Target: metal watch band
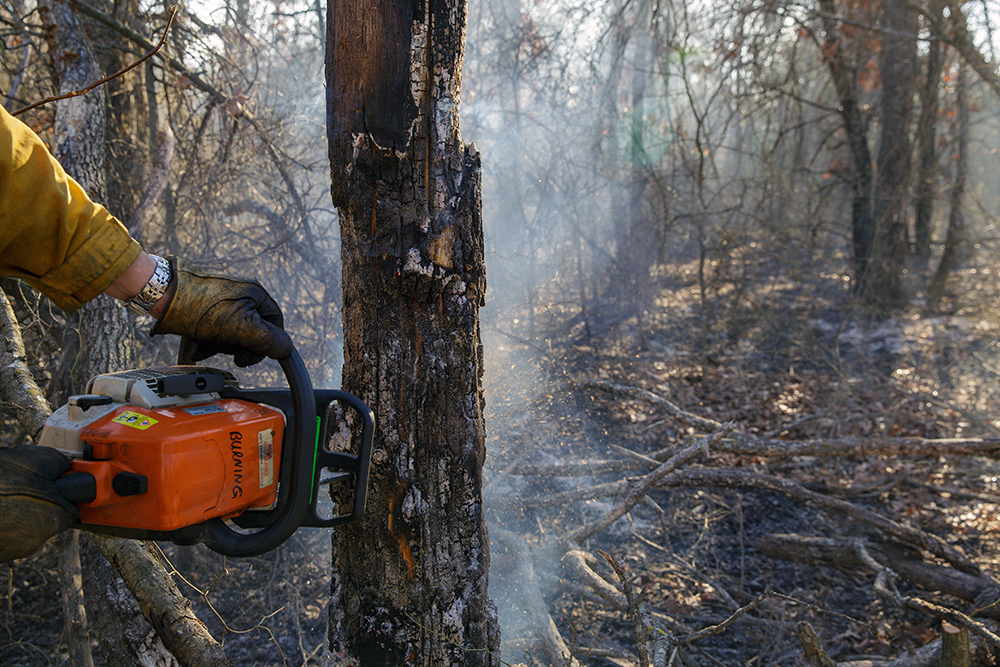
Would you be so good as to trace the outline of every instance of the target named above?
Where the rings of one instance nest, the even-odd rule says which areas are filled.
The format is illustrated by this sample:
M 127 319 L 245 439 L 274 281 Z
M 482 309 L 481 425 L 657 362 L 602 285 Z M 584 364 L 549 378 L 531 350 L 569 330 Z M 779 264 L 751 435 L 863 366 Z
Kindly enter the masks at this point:
M 145 315 L 165 293 L 170 283 L 172 276 L 172 272 L 169 262 L 165 258 L 154 255 L 150 255 L 156 263 L 156 267 L 148 282 L 139 293 L 125 303 L 127 309 L 137 315 Z

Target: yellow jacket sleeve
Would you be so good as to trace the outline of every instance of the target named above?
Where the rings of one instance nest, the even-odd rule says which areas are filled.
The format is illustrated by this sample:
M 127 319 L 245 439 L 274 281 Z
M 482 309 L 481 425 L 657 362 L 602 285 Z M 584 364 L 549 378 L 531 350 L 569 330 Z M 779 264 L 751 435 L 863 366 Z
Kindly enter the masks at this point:
M 130 237 L 124 226 L 103 207 L 91 201 L 80 185 L 67 175 L 34 132 L 0 107 L 0 275 L 21 278 L 50 298 L 60 308 L 69 314 L 108 288 L 139 256 L 140 245 Z

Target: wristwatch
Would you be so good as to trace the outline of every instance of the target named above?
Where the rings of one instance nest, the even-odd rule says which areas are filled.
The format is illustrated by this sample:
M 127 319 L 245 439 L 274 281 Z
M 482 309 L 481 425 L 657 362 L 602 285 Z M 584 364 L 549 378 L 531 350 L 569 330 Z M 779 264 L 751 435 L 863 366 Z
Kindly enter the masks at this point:
M 155 270 L 147 283 L 140 292 L 125 303 L 125 308 L 137 315 L 146 315 L 155 304 L 166 292 L 172 278 L 172 272 L 169 262 L 165 258 L 154 255 L 150 255 L 156 264 Z

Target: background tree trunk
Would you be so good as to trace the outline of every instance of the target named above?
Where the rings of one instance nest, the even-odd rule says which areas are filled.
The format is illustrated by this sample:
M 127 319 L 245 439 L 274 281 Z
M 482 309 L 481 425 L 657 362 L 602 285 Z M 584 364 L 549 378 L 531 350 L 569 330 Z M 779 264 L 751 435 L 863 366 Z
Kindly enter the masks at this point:
M 968 174 L 968 154 L 970 113 L 966 91 L 967 67 L 960 64 L 957 76 L 955 105 L 957 110 L 955 164 L 950 196 L 950 210 L 944 248 L 940 260 L 927 288 L 926 309 L 929 314 L 937 314 L 948 276 L 958 260 L 959 252 L 965 237 L 965 228 L 963 208 L 963 201 Z
M 906 305 L 907 299 L 904 274 L 907 251 L 907 218 L 906 195 L 911 169 L 910 119 L 915 91 L 917 12 L 906 3 L 888 2 L 883 5 L 883 25 L 884 29 L 881 64 L 882 92 L 880 121 L 881 133 L 873 201 L 875 225 L 872 255 L 867 278 L 862 281 L 861 298 L 881 315 Z
M 921 102 L 921 112 L 917 127 L 917 139 L 919 146 L 919 168 L 916 185 L 914 209 L 915 214 L 914 249 L 924 269 L 930 257 L 933 222 L 935 184 L 938 174 L 937 167 L 937 120 L 939 105 L 939 88 L 944 58 L 944 48 L 940 41 L 929 42 L 926 70 L 926 78 L 920 94 Z
M 485 290 L 479 157 L 474 148 L 462 146 L 458 118 L 466 7 L 462 0 L 387 3 L 337 0 L 329 4 L 327 62 L 328 121 L 334 202 L 339 209 L 342 243 L 345 352 L 343 388 L 362 397 L 376 412 L 376 452 L 364 522 L 333 532 L 334 565 L 330 626 L 331 645 L 352 663 L 372 667 L 403 665 L 498 665 L 499 634 L 495 610 L 487 596 L 489 549 L 481 498 L 481 471 L 485 452 L 481 378 L 483 362 L 478 317 Z
M 852 202 L 851 215 L 852 259 L 855 292 L 864 292 L 873 245 L 874 223 L 872 208 L 872 158 L 868 143 L 867 123 L 860 111 L 857 87 L 857 68 L 850 60 L 846 52 L 845 40 L 838 29 L 837 4 L 832 0 L 819 0 L 825 36 L 822 51 L 824 61 L 829 71 L 840 103 L 839 111 L 846 136 L 852 163 L 851 178 Z
M 89 616 L 94 635 L 105 638 L 98 647 L 108 665 L 147 664 L 170 664 L 170 654 L 150 629 L 133 598 L 116 594 L 124 587 L 115 571 L 95 549 L 87 549 L 83 559 Z M 56 102 L 55 145 L 54 153 L 70 176 L 77 180 L 96 202 L 107 201 L 107 90 L 103 85 L 84 95 Z M 135 367 L 137 346 L 133 325 L 126 310 L 103 295 L 82 306 L 78 315 L 80 342 L 79 356 L 70 357 L 58 372 L 74 379 L 64 388 L 80 392 L 93 375 Z M 59 78 L 59 92 L 64 93 L 84 88 L 103 77 L 103 70 L 91 48 L 85 23 L 69 3 L 49 1 L 47 14 L 51 24 L 51 47 Z M 65 396 L 52 396 L 55 405 L 63 403 Z

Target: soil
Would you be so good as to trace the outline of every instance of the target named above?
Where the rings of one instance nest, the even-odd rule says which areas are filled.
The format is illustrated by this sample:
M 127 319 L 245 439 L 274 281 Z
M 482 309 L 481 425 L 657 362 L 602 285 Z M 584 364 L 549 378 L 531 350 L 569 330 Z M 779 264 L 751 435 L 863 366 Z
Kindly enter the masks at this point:
M 840 277 L 817 274 L 811 282 L 775 280 L 755 288 L 722 285 L 703 308 L 689 267 L 677 267 L 659 276 L 656 295 L 641 318 L 609 318 L 613 323 L 583 322 L 579 305 L 560 297 L 544 309 L 522 306 L 486 322 L 489 458 L 484 489 L 492 531 L 511 530 L 525 537 L 530 554 L 494 553 L 490 588 L 500 610 L 505 664 L 555 665 L 542 646 L 513 565 L 516 557 L 530 557 L 555 626 L 582 666 L 638 665 L 632 620 L 593 594 L 564 564 L 561 537 L 611 510 L 618 498 L 597 498 L 540 509 L 525 508 L 525 500 L 641 475 L 641 470 L 555 476 L 515 474 L 526 465 L 566 466 L 647 456 L 701 434 L 650 404 L 589 389 L 587 382 L 601 379 L 648 390 L 692 413 L 734 425 L 740 432 L 779 439 L 994 436 L 998 425 L 996 291 L 988 273 L 960 272 L 947 314 L 929 319 L 915 307 L 891 320 L 875 321 L 858 310 Z M 758 537 L 780 533 L 883 539 L 874 530 L 771 491 L 692 488 L 651 491 L 648 500 L 580 547 L 593 556 L 602 550 L 622 565 L 663 627 L 679 635 L 716 624 L 767 590 L 775 593 L 724 631 L 686 647 L 692 665 L 807 665 L 795 623 L 808 620 L 835 661 L 901 656 L 933 640 L 941 632 L 938 620 L 879 599 L 869 570 L 806 565 L 766 558 L 754 546 Z M 337 665 L 325 647 L 330 564 L 328 531 L 303 530 L 276 552 L 250 560 L 226 560 L 200 547 L 162 547 L 196 613 L 239 666 Z M 997 578 L 1000 463 L 989 458 L 966 456 L 891 458 L 869 455 L 862 449 L 854 457 L 769 460 L 708 454 L 690 466 L 736 466 L 789 478 L 938 535 Z M 66 665 L 56 553 L 50 544 L 35 555 L 0 571 L 7 598 L 1 614 L 0 666 Z M 968 612 L 970 604 L 899 581 L 899 591 Z M 598 556 L 595 567 L 613 582 L 616 577 Z

